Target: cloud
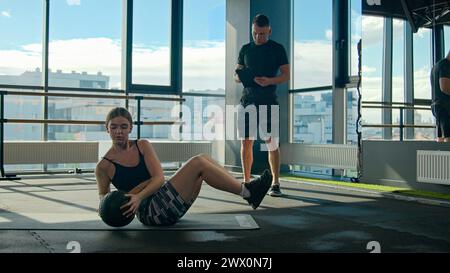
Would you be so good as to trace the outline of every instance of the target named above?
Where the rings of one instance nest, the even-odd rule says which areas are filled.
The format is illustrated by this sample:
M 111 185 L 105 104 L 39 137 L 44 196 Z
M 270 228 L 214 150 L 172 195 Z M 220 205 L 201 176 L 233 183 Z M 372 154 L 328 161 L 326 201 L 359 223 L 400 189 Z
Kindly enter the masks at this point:
M 84 71 L 90 74 L 95 74 L 100 71 L 105 75 L 110 77 L 110 87 L 120 87 L 121 71 L 121 41 L 107 38 L 91 38 L 87 39 L 56 40 L 49 43 L 50 56 L 49 61 L 52 71 L 61 70 L 65 73 L 69 73 L 74 70 L 79 73 Z M 186 92 L 191 89 L 198 90 L 225 88 L 225 42 L 195 41 L 197 42 L 186 42 L 183 51 L 183 88 Z M 331 85 L 332 61 L 332 53 L 331 42 L 323 40 L 324 41 L 297 41 L 293 44 L 295 49 L 294 78 L 294 88 L 301 88 L 327 85 Z M 143 48 L 135 45 L 133 70 L 133 76 L 135 80 L 155 83 L 168 81 L 170 53 L 168 47 Z M 0 50 L 0 74 L 7 75 L 19 75 L 25 71 L 32 71 L 41 66 L 42 61 L 41 44 L 29 44 L 14 50 Z M 364 64 L 362 82 L 364 100 L 381 100 L 381 78 L 376 68 Z M 429 80 L 429 67 L 415 68 L 415 91 L 416 97 L 428 98 L 430 93 Z M 393 83 L 396 90 L 403 89 L 403 79 L 394 79 Z
M 295 72 L 294 79 L 294 89 L 317 86 L 331 85 L 332 57 L 332 47 L 331 42 L 325 41 L 310 41 L 300 42 L 296 41 L 294 44 L 294 59 L 295 57 L 294 68 Z
M 362 18 L 361 14 L 353 9 L 351 11 L 351 25 L 352 39 L 358 41 L 360 38 L 361 40 L 362 26 Z
M 371 73 L 376 72 L 376 68 L 367 66 L 366 65 L 362 65 L 362 72 L 365 73 Z
M 332 31 L 333 30 L 330 29 L 326 30 L 325 37 L 326 35 L 327 40 L 332 40 Z
M 67 4 L 70 6 L 77 5 L 78 7 L 81 3 L 81 0 L 66 0 Z
M 414 35 L 418 37 L 419 38 L 423 38 L 426 36 L 423 36 L 429 32 L 431 31 L 428 29 L 423 28 L 419 28 L 419 30 Z
M 10 11 L 1 11 L 0 13 L 2 17 L 11 18 L 11 14 Z
M 416 98 L 431 99 L 431 92 L 430 73 L 431 67 L 425 66 L 414 71 L 414 90 L 415 96 Z
M 107 38 L 91 38 L 87 39 L 54 40 L 49 43 L 49 66 L 52 71 L 61 70 L 65 73 L 78 72 L 86 72 L 90 74 L 97 74 L 100 70 L 103 75 L 110 76 L 110 87 L 120 88 L 121 62 L 121 41 Z M 219 88 L 225 89 L 225 42 L 200 41 L 193 43 L 188 43 L 183 50 L 184 59 L 183 64 L 184 71 L 183 86 L 185 90 L 195 89 L 200 90 L 210 89 L 215 90 Z M 170 52 L 168 47 L 145 48 L 141 46 L 135 45 L 133 55 L 133 79 L 138 82 L 160 84 L 167 83 L 169 79 L 169 73 Z M 19 75 L 26 71 L 32 71 L 41 66 L 42 61 L 41 44 L 29 44 L 15 50 L 0 50 L 0 75 Z
M 383 19 L 379 17 L 367 16 L 363 16 L 362 19 L 362 36 L 363 44 L 364 46 L 368 46 L 382 42 L 383 36 L 383 31 L 384 21 Z
M 24 72 L 26 70 L 33 70 L 37 67 L 40 67 L 42 62 L 42 55 L 40 51 L 40 46 L 38 51 L 34 50 L 38 47 L 30 45 L 28 45 L 32 47 L 25 46 L 20 49 L 14 50 L 0 50 L 0 58 L 2 61 L 0 64 L 0 74 L 7 75 L 17 75 Z
M 383 39 L 384 25 L 384 18 L 380 17 L 370 16 L 362 16 L 362 36 L 364 46 L 370 46 L 376 44 L 382 43 Z M 405 21 L 397 19 L 393 19 L 393 33 L 394 39 L 403 39 L 404 27 Z M 419 35 L 423 35 L 422 33 Z

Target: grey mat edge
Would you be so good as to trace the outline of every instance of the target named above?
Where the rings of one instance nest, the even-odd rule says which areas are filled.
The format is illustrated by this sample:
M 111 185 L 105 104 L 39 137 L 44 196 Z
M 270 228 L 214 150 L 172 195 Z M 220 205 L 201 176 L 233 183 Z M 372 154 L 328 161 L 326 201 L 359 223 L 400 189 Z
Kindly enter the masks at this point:
M 239 223 L 239 226 L 222 228 L 218 228 L 217 226 L 207 227 L 179 227 L 184 223 L 183 219 L 191 217 L 182 217 L 179 222 L 173 226 L 145 226 L 140 223 L 138 219 L 134 219 L 130 226 L 117 228 L 108 226 L 100 221 L 97 223 L 105 225 L 98 227 L 87 227 L 83 228 L 71 227 L 51 227 L 52 224 L 38 224 L 38 227 L 9 227 L 14 223 L 10 223 L 8 227 L 4 227 L 0 222 L 0 231 L 8 230 L 13 231 L 25 231 L 29 230 L 48 231 L 146 231 L 144 232 L 151 231 L 209 231 L 218 230 L 222 231 L 243 230 L 255 230 L 260 229 L 260 227 L 252 216 L 248 214 L 214 214 L 206 213 L 200 215 L 205 216 L 224 216 L 222 215 L 230 216 L 234 216 L 237 222 L 241 222 L 236 217 L 241 217 L 240 219 L 245 218 L 246 223 Z

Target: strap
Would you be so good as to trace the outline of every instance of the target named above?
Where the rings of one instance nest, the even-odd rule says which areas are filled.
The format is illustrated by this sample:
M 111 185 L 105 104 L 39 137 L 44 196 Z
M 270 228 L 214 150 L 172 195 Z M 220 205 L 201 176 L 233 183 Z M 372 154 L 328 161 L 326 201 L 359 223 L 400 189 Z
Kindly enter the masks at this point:
M 113 161 L 105 157 L 102 157 L 102 159 L 104 159 L 114 164 L 114 165 L 117 164 Z
M 139 155 L 143 155 L 140 150 L 138 144 L 138 140 L 135 140 L 135 144 L 138 150 L 139 154 Z

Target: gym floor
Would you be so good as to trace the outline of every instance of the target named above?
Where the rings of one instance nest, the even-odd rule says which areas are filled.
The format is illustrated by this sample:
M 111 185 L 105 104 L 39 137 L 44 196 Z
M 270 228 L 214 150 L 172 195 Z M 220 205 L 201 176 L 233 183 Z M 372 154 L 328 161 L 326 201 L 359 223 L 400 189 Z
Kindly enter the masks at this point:
M 450 220 L 448 207 L 423 204 L 417 202 L 400 200 L 384 197 L 377 193 L 325 186 L 319 184 L 282 181 L 282 189 L 285 196 L 278 198 L 266 196 L 258 210 L 253 210 L 243 199 L 232 194 L 221 192 L 204 184 L 199 197 L 188 213 L 250 214 L 261 228 L 257 230 L 226 230 L 194 231 L 180 230 L 117 231 L 105 230 L 86 231 L 72 230 L 26 230 L 0 229 L 0 252 L 27 253 L 70 253 L 68 243 L 72 241 L 80 242 L 81 252 L 89 252 L 204 253 L 242 253 L 251 252 L 264 253 L 345 252 L 370 253 L 369 242 L 375 241 L 379 243 L 381 252 L 450 252 Z M 98 201 L 95 177 L 86 175 L 77 177 L 30 178 L 14 181 L 0 181 L 0 228 L 2 222 L 11 221 L 7 216 L 13 214 L 25 218 L 28 213 L 51 213 L 57 211 L 66 215 L 68 219 L 80 213 L 95 213 Z

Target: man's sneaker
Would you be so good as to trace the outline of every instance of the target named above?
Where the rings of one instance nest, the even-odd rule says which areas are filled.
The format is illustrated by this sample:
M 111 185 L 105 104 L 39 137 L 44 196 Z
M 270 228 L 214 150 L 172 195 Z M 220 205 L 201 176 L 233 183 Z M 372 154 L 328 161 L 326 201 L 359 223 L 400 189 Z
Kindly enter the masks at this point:
M 276 184 L 275 185 L 274 184 L 269 192 L 269 195 L 273 197 L 281 197 L 283 195 L 280 190 L 280 185 Z
M 256 209 L 260 204 L 264 197 L 268 191 L 272 182 L 272 176 L 270 171 L 266 169 L 261 176 L 255 179 L 250 182 L 244 184 L 246 188 L 250 191 L 250 197 L 246 198 L 245 198 L 252 207 L 254 209 Z

